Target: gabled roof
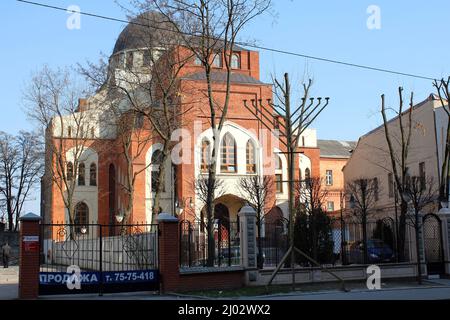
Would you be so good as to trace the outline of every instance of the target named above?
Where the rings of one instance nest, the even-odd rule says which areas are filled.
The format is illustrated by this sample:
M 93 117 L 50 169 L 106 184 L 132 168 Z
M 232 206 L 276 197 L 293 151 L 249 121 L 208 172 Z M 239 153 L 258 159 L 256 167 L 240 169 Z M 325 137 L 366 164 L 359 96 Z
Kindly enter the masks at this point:
M 356 147 L 356 142 L 352 141 L 325 140 L 317 140 L 317 144 L 320 151 L 320 156 L 327 158 L 350 158 L 352 150 Z
M 244 74 L 238 73 L 231 73 L 231 83 L 250 84 L 254 84 L 259 85 L 266 84 L 250 76 Z M 205 71 L 195 72 L 197 73 L 188 74 L 181 79 L 190 80 L 197 80 L 206 81 L 206 75 Z M 211 80 L 214 82 L 226 82 L 226 76 L 227 76 L 226 72 L 216 71 L 211 72 Z

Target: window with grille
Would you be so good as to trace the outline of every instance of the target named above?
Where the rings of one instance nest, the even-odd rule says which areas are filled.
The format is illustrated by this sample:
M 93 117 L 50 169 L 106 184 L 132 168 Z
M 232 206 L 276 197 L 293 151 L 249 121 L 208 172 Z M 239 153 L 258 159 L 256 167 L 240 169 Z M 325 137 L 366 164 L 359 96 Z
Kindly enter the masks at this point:
M 327 204 L 327 211 L 330 212 L 334 211 L 334 202 L 332 201 L 328 201 Z
M 241 68 L 240 59 L 240 55 L 238 53 L 234 53 L 231 58 L 231 68 L 234 69 L 239 69 Z
M 222 154 L 221 171 L 223 172 L 227 172 L 232 173 L 236 172 L 236 144 L 234 138 L 230 135 L 232 134 L 227 133 L 223 138 L 222 143 Z

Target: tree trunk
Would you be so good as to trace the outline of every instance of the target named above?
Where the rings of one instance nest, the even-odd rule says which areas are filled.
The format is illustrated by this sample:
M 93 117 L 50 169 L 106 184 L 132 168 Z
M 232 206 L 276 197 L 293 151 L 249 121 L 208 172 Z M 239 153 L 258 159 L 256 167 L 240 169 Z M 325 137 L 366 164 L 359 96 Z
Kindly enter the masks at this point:
M 366 213 L 363 213 L 362 222 L 363 243 L 363 256 L 364 264 L 366 264 L 369 262 L 368 255 L 368 250 L 367 243 L 368 245 L 367 232 L 367 220 Z
M 421 271 L 421 266 L 420 247 L 420 239 L 419 232 L 420 234 L 419 215 L 418 210 L 415 210 L 415 231 L 416 247 L 417 267 L 417 278 L 418 284 L 422 284 Z
M 398 243 L 398 251 L 399 261 L 401 262 L 405 262 L 405 252 L 406 230 L 406 219 L 408 207 L 406 202 L 403 200 L 401 200 L 400 211 L 400 215 L 399 220 L 400 218 L 398 229 L 398 238 L 399 236 Z
M 216 177 L 216 155 L 218 151 L 218 147 L 216 145 L 216 139 L 214 139 L 214 147 L 212 151 L 211 164 L 208 170 L 208 180 L 206 204 L 207 228 L 208 245 L 207 248 L 208 253 L 207 264 L 208 267 L 214 266 L 215 251 L 214 230 L 214 201 L 215 197 Z

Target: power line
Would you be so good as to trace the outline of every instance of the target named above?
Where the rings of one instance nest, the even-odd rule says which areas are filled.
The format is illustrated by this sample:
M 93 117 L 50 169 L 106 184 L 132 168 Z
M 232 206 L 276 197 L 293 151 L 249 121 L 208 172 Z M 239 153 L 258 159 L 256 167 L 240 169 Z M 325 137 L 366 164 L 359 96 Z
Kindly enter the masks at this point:
M 236 42 L 237 45 L 277 53 L 299 57 L 346 66 L 351 67 L 380 72 L 415 78 L 433 81 L 437 79 L 431 77 L 415 74 L 397 71 L 384 68 L 373 67 L 371 66 L 331 59 L 295 52 L 252 44 L 241 42 Z M 130 24 L 154 29 L 164 31 L 173 32 L 175 31 L 169 29 L 155 26 L 146 25 L 135 21 L 132 21 L 86 12 L 71 10 L 61 7 L 31 1 L 21 0 L 16 0 L 19 2 L 51 9 L 72 13 L 76 13 L 82 15 L 106 20 Z M 181 32 L 181 34 L 194 37 L 201 37 L 198 35 L 192 34 L 184 32 Z

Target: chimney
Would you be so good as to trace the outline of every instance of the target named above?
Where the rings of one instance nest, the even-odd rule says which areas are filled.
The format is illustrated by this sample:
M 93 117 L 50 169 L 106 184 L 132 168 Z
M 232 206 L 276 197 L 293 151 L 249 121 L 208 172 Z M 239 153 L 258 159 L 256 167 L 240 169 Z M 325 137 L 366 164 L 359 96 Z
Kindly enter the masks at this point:
M 86 110 L 87 108 L 87 99 L 81 98 L 80 98 L 78 100 L 78 108 L 77 108 L 79 112 L 82 112 Z

